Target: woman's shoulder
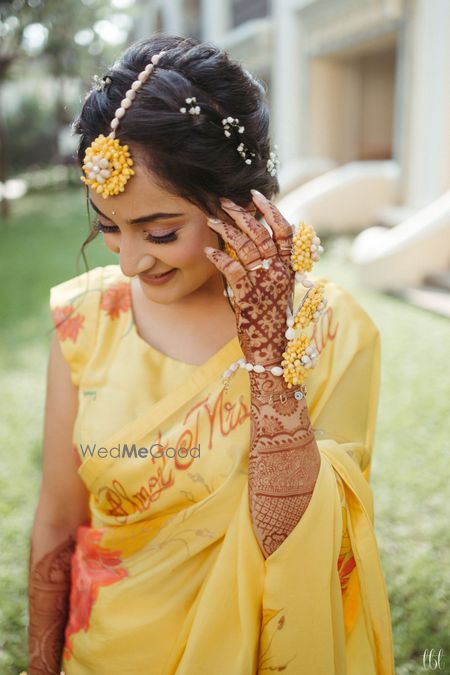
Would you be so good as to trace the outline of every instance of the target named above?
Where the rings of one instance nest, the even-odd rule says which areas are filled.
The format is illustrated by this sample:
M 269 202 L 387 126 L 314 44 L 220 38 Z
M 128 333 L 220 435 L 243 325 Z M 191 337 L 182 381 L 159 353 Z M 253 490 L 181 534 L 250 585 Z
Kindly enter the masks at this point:
M 56 284 L 50 288 L 51 296 L 59 300 L 68 301 L 75 299 L 82 294 L 91 290 L 103 290 L 127 279 L 122 273 L 119 265 L 110 264 L 105 266 L 98 266 L 94 268 Z
M 129 282 L 122 273 L 119 265 L 107 265 L 94 268 L 50 287 L 50 308 L 52 321 L 64 356 L 71 370 L 72 379 L 75 385 L 79 386 L 83 369 L 94 347 L 102 316 L 108 319 L 115 319 L 122 310 L 128 310 L 130 306 Z

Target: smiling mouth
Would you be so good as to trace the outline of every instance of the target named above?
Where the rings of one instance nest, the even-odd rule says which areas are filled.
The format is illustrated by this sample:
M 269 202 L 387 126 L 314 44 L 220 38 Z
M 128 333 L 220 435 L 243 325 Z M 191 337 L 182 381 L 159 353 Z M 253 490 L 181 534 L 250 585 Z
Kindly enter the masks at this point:
M 158 278 L 166 275 L 173 271 L 176 268 L 171 268 L 173 269 L 169 270 L 166 272 L 158 274 L 143 274 L 139 276 L 141 276 L 152 279 L 153 278 Z

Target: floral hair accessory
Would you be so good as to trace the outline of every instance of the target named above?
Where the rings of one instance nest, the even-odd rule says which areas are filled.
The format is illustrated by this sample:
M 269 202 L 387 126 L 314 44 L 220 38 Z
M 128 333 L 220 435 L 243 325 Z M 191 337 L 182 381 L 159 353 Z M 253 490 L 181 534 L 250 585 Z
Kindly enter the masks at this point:
M 268 173 L 272 176 L 276 175 L 279 164 L 280 164 L 278 156 L 278 146 L 274 144 L 274 150 L 270 152 L 270 156 L 267 162 L 267 169 Z
M 245 130 L 245 126 L 239 124 L 239 118 L 234 118 L 229 116 L 222 119 L 222 123 L 224 131 L 224 135 L 229 138 L 232 134 L 232 127 L 237 128 L 238 134 L 243 134 Z M 254 157 L 257 155 L 249 150 L 242 141 L 237 147 L 237 150 L 244 160 L 246 164 L 251 164 L 252 160 L 250 156 Z
M 186 104 L 191 104 L 191 106 L 188 111 L 186 107 L 182 107 L 179 109 L 181 113 L 185 114 L 189 111 L 189 114 L 198 115 L 200 114 L 201 109 L 199 105 L 193 105 L 197 102 L 195 97 L 189 97 L 185 99 Z
M 94 88 L 98 91 L 103 91 L 112 81 L 110 77 L 108 76 L 103 76 L 101 79 L 98 75 L 94 75 L 93 80 L 93 84 Z
M 124 192 L 125 185 L 131 176 L 135 174 L 132 168 L 133 162 L 127 145 L 122 146 L 119 140 L 115 138 L 117 128 L 120 121 L 124 116 L 127 110 L 132 104 L 139 90 L 153 72 L 165 50 L 152 56 L 151 61 L 140 73 L 127 92 L 119 108 L 115 111 L 115 115 L 110 125 L 112 132 L 106 137 L 101 133 L 86 150 L 83 166 L 83 170 L 86 175 L 79 177 L 81 181 L 90 186 L 105 198 Z

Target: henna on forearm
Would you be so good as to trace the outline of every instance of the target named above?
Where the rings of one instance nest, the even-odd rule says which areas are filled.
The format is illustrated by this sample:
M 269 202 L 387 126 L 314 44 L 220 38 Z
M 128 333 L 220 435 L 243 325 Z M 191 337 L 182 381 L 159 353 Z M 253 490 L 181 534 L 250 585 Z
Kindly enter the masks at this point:
M 251 395 L 251 448 L 249 460 L 249 505 L 255 534 L 265 559 L 278 548 L 298 523 L 306 510 L 313 492 L 320 466 L 320 455 L 310 420 L 305 398 L 297 400 L 280 379 L 266 372 L 260 374 L 250 373 Z M 279 394 L 290 392 L 284 404 L 280 401 Z M 273 393 L 273 403 L 266 402 L 269 393 Z M 258 398 L 261 393 L 263 401 Z
M 61 671 L 61 665 L 64 642 L 64 633 L 68 617 L 70 586 L 71 557 L 75 547 L 75 539 L 70 535 L 35 562 L 34 555 L 33 540 L 30 547 L 28 592 L 29 612 L 29 621 L 28 642 L 29 652 L 28 675 L 59 675 Z

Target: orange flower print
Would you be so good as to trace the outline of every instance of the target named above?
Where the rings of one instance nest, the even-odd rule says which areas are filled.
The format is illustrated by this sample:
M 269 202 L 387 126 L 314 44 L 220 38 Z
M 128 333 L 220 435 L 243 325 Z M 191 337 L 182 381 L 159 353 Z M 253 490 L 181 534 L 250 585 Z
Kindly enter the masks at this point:
M 101 298 L 100 307 L 105 310 L 111 319 L 115 319 L 119 317 L 120 312 L 126 312 L 130 309 L 131 303 L 130 284 L 126 282 L 118 282 L 103 293 Z
M 69 339 L 76 343 L 78 334 L 84 323 L 85 317 L 80 313 L 73 315 L 75 308 L 71 305 L 57 306 L 51 312 L 53 321 L 58 335 L 59 340 L 63 341 Z
M 337 566 L 340 580 L 341 588 L 341 592 L 344 593 L 347 588 L 349 580 L 351 573 L 356 566 L 356 563 L 351 550 L 339 555 L 338 562 Z
M 90 614 L 98 595 L 99 587 L 113 584 L 128 576 L 128 572 L 119 565 L 123 562 L 119 556 L 121 551 L 109 549 L 100 545 L 99 541 L 102 536 L 102 531 L 83 525 L 78 527 L 77 534 L 77 546 L 72 557 L 70 603 L 70 615 L 65 631 L 64 659 L 71 659 L 73 646 L 71 636 L 81 630 L 87 631 L 89 627 Z

